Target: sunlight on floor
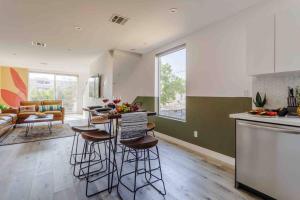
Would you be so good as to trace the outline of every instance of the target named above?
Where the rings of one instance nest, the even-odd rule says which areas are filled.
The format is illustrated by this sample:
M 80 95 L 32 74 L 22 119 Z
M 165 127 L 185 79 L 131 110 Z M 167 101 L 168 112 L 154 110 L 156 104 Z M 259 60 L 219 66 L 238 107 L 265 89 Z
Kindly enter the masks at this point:
M 86 119 L 84 115 L 82 114 L 66 114 L 65 117 L 65 121 L 71 121 L 78 120 L 82 120 Z

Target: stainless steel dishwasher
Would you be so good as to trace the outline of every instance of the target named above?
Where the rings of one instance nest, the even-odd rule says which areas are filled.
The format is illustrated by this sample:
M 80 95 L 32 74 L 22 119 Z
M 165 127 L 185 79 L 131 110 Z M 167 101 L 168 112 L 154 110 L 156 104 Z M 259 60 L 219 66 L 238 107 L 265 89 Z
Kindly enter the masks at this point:
M 300 127 L 296 127 L 249 121 L 241 120 L 236 120 L 236 181 L 237 185 L 240 183 L 264 194 L 276 199 L 289 200 L 300 200 Z

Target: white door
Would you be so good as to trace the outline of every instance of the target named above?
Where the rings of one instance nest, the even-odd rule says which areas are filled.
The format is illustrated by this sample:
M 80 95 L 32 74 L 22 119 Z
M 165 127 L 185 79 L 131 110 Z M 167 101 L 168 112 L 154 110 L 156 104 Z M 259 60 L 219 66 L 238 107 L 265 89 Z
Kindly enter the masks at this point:
M 295 71 L 300 70 L 300 7 L 294 7 L 286 11 L 283 11 L 277 14 L 276 19 L 276 56 L 275 71 L 278 72 Z
M 247 71 L 248 75 L 254 75 L 274 73 L 274 65 L 275 67 L 274 58 L 274 52 L 275 46 L 274 48 L 275 32 L 275 15 L 266 16 L 260 17 L 254 20 L 247 25 Z

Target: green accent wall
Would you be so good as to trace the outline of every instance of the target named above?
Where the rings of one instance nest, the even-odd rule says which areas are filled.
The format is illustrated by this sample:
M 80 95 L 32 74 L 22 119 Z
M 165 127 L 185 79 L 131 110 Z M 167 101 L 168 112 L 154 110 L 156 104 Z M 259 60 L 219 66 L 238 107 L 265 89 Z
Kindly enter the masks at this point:
M 156 124 L 156 130 L 161 133 L 177 138 L 196 145 L 233 157 L 235 156 L 235 127 L 234 120 L 229 118 L 229 114 L 233 113 L 244 112 L 251 109 L 251 98 L 245 97 L 200 97 L 188 96 L 186 100 L 187 104 L 186 122 L 179 121 L 161 117 L 156 117 L 153 119 Z M 142 104 L 142 107 L 150 111 L 155 111 L 155 97 L 138 96 L 134 101 Z M 198 137 L 194 138 L 194 130 L 198 130 Z

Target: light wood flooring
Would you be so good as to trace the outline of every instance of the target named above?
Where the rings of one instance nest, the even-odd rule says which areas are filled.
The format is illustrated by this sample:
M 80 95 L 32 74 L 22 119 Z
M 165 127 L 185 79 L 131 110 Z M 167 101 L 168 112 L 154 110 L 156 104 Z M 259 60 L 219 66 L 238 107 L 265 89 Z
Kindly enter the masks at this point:
M 85 196 L 85 181 L 74 178 L 72 174 L 72 168 L 68 162 L 72 140 L 72 136 L 67 138 L 63 138 L 37 142 L 4 146 L 0 146 L 0 200 L 7 200 L 80 200 L 87 199 Z M 162 167 L 167 193 L 164 199 L 175 200 L 199 200 L 203 199 L 222 200 L 257 199 L 257 198 L 243 191 L 234 189 L 234 176 L 232 171 L 225 170 L 220 167 L 210 164 L 203 158 L 198 155 L 188 151 L 170 143 L 160 140 L 159 146 L 161 157 Z M 146 187 L 138 192 L 137 199 L 146 200 L 154 199 L 156 200 L 163 199 L 152 187 Z M 106 200 L 119 199 L 115 188 L 111 194 L 105 192 L 88 199 L 102 199 Z

